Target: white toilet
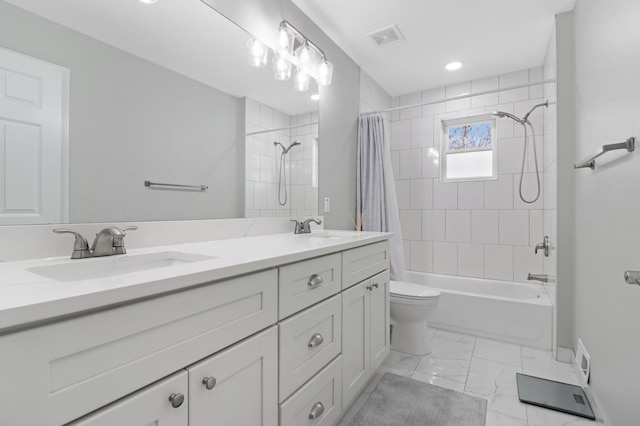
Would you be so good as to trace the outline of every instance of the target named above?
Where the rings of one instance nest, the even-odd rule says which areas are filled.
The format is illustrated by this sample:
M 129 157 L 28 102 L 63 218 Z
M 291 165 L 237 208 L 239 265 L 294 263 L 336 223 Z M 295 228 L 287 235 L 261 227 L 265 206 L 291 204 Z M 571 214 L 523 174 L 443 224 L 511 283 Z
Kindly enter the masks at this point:
M 391 349 L 415 355 L 426 355 L 431 353 L 431 346 L 428 338 L 426 318 L 431 311 L 436 307 L 440 296 L 440 292 L 424 285 L 397 281 L 390 281 L 390 312 L 392 328 Z

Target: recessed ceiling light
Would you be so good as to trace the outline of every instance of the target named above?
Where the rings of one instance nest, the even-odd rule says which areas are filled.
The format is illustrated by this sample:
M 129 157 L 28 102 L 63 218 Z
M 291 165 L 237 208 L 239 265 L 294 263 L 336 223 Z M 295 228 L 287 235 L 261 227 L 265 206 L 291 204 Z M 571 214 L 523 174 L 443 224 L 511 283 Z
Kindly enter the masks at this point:
M 319 99 L 319 94 L 314 94 L 310 96 L 311 100 L 318 101 Z
M 445 65 L 445 69 L 449 71 L 452 71 L 460 69 L 462 67 L 463 63 L 458 61 L 453 61 L 455 62 L 451 62 Z
M 153 4 L 157 2 L 159 0 L 137 0 L 140 2 L 146 4 Z

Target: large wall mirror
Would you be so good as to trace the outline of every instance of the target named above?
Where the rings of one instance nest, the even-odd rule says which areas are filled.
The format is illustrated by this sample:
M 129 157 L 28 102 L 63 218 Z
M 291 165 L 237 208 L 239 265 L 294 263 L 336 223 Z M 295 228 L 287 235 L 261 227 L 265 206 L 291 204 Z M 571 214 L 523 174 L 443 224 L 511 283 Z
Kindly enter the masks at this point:
M 252 36 L 199 0 L 160 0 L 153 5 L 134 0 L 0 0 L 0 181 L 0 225 L 68 222 L 72 223 L 200 219 L 317 214 L 318 100 L 311 100 L 315 82 L 308 92 L 294 92 L 292 82 L 274 80 L 271 64 L 259 69 L 248 66 L 245 44 Z M 196 188 L 145 186 L 145 181 L 192 186 Z

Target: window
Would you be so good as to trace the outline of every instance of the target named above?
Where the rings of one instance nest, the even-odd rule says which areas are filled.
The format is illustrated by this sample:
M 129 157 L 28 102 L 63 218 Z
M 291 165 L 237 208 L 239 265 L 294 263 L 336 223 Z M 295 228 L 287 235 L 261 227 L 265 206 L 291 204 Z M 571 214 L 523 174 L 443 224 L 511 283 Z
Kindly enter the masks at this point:
M 447 181 L 484 180 L 497 178 L 497 159 L 495 127 L 495 119 L 490 115 L 483 115 L 442 121 L 441 153 L 442 159 L 440 169 L 441 181 Z

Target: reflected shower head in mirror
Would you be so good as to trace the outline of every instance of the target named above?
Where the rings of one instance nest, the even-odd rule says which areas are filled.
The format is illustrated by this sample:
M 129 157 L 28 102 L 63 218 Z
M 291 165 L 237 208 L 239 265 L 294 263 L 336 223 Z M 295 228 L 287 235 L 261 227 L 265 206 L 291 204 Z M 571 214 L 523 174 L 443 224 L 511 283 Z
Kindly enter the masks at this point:
M 294 147 L 302 144 L 297 140 L 292 143 L 285 149 L 284 145 L 274 140 L 274 146 L 278 145 L 282 148 L 282 152 L 280 156 L 279 170 L 278 187 L 278 202 L 281 206 L 285 206 L 288 200 L 287 189 L 286 175 L 285 166 L 285 157 L 289 150 Z
M 283 155 L 286 155 L 292 147 L 299 145 L 301 145 L 301 143 L 297 140 L 292 143 L 285 149 L 284 145 L 276 141 L 274 141 L 274 146 L 275 146 L 279 145 L 283 150 Z

